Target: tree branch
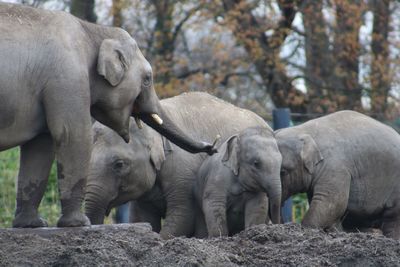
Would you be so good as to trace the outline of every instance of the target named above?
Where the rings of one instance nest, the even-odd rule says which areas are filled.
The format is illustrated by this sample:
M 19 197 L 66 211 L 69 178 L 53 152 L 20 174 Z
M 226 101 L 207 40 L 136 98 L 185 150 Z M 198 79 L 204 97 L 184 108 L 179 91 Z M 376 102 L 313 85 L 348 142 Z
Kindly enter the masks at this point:
M 172 42 L 175 43 L 177 37 L 181 29 L 185 23 L 185 22 L 189 20 L 191 16 L 197 12 L 199 10 L 204 7 L 204 3 L 200 3 L 199 5 L 192 8 L 188 11 L 183 19 L 177 23 L 177 24 L 173 30 L 173 33 Z

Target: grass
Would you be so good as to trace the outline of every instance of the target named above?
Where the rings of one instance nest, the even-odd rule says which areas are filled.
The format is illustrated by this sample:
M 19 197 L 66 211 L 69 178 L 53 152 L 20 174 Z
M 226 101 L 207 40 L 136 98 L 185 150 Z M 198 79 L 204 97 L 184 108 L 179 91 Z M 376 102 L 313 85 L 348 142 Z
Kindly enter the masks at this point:
M 15 183 L 17 175 L 17 171 L 19 167 L 19 153 L 18 149 L 13 149 L 0 153 L 0 227 L 10 227 L 14 215 L 15 205 L 15 198 L 16 194 L 15 187 Z
M 16 205 L 16 184 L 19 167 L 19 148 L 14 148 L 6 151 L 0 152 L 0 223 L 0 227 L 11 227 Z M 50 226 L 55 226 L 60 213 L 60 209 L 56 177 L 56 171 L 55 164 L 53 164 L 47 188 L 39 209 L 41 216 L 47 220 Z
M 16 204 L 16 185 L 19 167 L 19 148 L 14 148 L 6 151 L 0 152 L 0 228 L 4 228 L 11 227 L 14 216 Z M 60 215 L 61 208 L 60 206 L 56 170 L 56 164 L 53 163 L 46 191 L 39 208 L 39 212 L 42 218 L 48 221 L 49 226 L 55 226 Z M 113 223 L 113 219 L 115 215 L 114 209 L 109 216 L 105 218 L 105 223 L 108 224 Z
M 292 217 L 294 221 L 295 222 L 300 223 L 309 207 L 308 203 L 307 194 L 305 193 L 302 193 L 292 196 L 293 209 L 292 207 Z

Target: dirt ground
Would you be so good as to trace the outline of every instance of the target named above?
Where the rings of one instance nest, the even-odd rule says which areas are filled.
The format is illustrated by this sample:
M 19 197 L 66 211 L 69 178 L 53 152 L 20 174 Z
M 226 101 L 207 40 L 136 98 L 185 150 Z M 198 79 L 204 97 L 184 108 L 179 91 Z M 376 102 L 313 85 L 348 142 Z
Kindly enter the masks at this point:
M 176 238 L 169 240 L 162 240 L 158 234 L 153 232 L 148 224 L 122 224 L 118 225 L 108 225 L 79 228 L 0 229 L 0 266 L 353 266 L 400 266 L 400 242 L 386 238 L 379 234 L 333 232 L 329 233 L 314 229 L 305 229 L 296 224 L 256 226 L 233 237 L 202 240 L 191 238 Z

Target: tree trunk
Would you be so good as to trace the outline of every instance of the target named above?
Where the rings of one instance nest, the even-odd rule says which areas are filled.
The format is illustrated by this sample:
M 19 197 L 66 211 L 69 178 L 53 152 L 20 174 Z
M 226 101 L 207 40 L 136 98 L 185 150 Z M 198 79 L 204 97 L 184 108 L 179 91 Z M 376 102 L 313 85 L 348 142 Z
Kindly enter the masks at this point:
M 282 0 L 278 1 L 282 16 L 271 36 L 267 36 L 265 33 L 267 29 L 261 26 L 252 13 L 252 3 L 242 0 L 223 0 L 223 7 L 226 13 L 226 24 L 232 31 L 239 44 L 243 45 L 258 72 L 276 107 L 289 107 L 295 112 L 297 111 L 304 112 L 305 98 L 291 84 L 291 80 L 286 73 L 285 66 L 279 56 L 280 49 L 291 30 L 291 26 L 296 13 L 297 7 L 301 1 Z
M 155 57 L 153 61 L 154 66 L 156 75 L 155 76 L 155 82 L 157 89 L 161 86 L 168 85 L 171 79 L 171 72 L 173 68 L 173 55 L 175 48 L 175 41 L 173 38 L 174 23 L 173 19 L 174 5 L 174 1 L 164 0 L 159 1 L 155 0 L 152 3 L 155 9 L 156 13 L 156 21 L 154 33 L 154 38 L 153 42 L 152 53 Z M 161 95 L 166 96 L 161 92 L 158 91 Z M 164 90 L 167 91 L 168 94 L 168 90 Z
M 322 12 L 323 8 L 323 1 L 306 1 L 302 9 L 305 38 L 306 67 L 304 72 L 308 96 L 310 100 L 308 108 L 308 112 L 313 113 L 328 113 L 336 111 L 336 101 L 329 96 L 330 85 L 330 78 L 334 63 L 331 50 L 329 48 L 330 45 L 328 35 L 326 30 L 327 26 Z
M 113 15 L 112 25 L 115 27 L 122 27 L 123 23 L 123 19 L 122 12 L 123 9 L 125 4 L 125 0 L 112 0 L 112 17 Z
M 390 74 L 389 49 L 388 32 L 389 34 L 390 0 L 375 0 L 372 4 L 373 12 L 374 16 L 371 48 L 372 52 L 371 72 L 370 76 L 371 86 L 371 112 L 378 118 L 384 118 L 384 114 L 387 108 L 387 99 L 390 88 L 391 75 Z
M 336 0 L 336 19 L 337 25 L 335 33 L 334 49 L 334 53 L 336 60 L 336 66 L 333 71 L 334 77 L 332 86 L 336 90 L 332 92 L 337 99 L 338 109 L 343 109 L 362 110 L 361 101 L 362 88 L 358 81 L 359 69 L 359 56 L 361 48 L 358 38 L 362 20 L 361 18 L 364 8 L 361 0 L 350 1 L 346 0 Z

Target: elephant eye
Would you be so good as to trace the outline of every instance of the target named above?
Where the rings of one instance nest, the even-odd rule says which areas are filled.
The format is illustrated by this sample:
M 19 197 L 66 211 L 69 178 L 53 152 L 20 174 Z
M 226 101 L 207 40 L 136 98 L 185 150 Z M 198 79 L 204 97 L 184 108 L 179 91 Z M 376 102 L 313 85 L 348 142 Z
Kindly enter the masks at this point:
M 284 169 L 281 169 L 280 174 L 281 177 L 286 176 L 288 173 L 288 171 Z
M 119 172 L 124 169 L 126 165 L 124 161 L 122 160 L 116 160 L 113 164 L 112 168 L 114 169 L 112 170 Z
M 260 168 L 261 166 L 261 162 L 258 160 L 254 160 L 253 162 L 253 166 L 257 168 Z
M 151 85 L 151 74 L 146 74 L 143 79 L 142 82 L 143 86 L 146 86 L 147 87 Z

